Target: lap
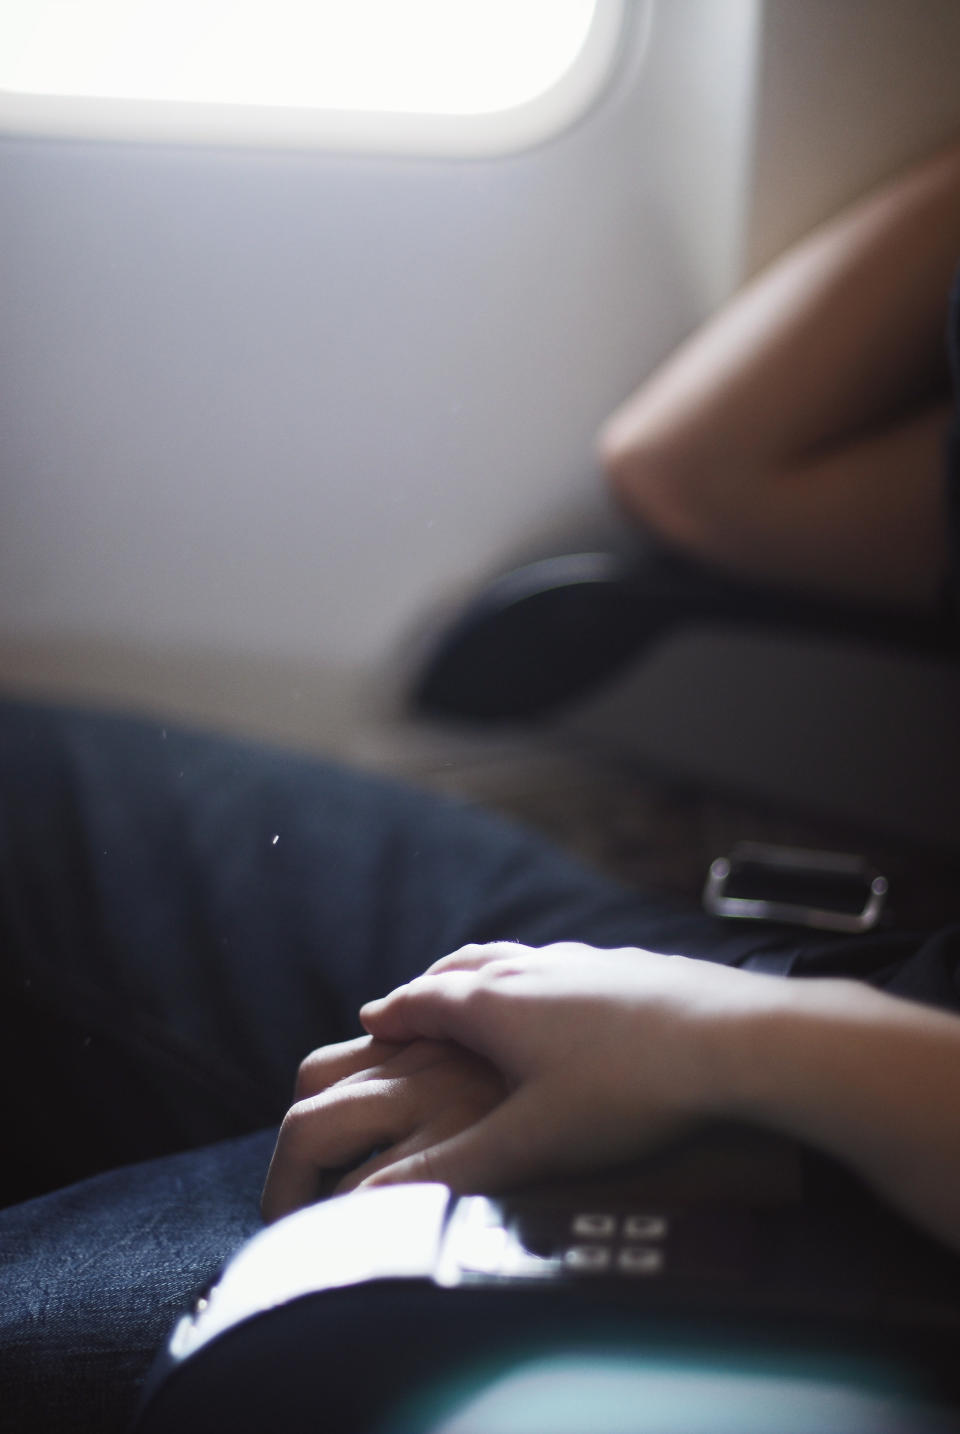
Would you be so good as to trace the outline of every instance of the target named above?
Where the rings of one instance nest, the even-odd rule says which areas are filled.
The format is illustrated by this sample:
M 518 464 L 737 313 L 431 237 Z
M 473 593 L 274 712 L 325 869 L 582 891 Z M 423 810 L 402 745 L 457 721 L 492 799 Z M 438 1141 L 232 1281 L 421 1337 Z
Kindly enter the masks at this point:
M 11 1134 L 20 1186 L 5 1191 L 7 1200 L 113 1165 L 245 1133 L 282 1116 L 298 1061 L 315 1046 L 357 1034 L 359 1006 L 466 942 L 513 938 L 533 944 L 573 938 L 599 945 L 648 945 L 727 960 L 784 938 L 753 931 L 748 938 L 704 917 L 660 906 L 575 863 L 538 837 L 461 805 L 335 765 L 150 722 L 7 703 L 0 711 L 0 1058 L 8 1084 L 29 1081 L 29 1103 L 18 1105 Z M 57 1092 L 70 1088 L 73 1114 L 46 1168 L 38 1167 L 31 1107 L 57 1109 Z
M 185 1308 L 215 1277 L 226 1258 L 259 1228 L 258 1194 L 272 1145 L 272 1131 L 111 1171 L 0 1212 L 0 1391 L 0 1430 L 4 1434 L 43 1429 L 51 1434 L 109 1434 L 129 1427 L 141 1383 L 166 1333 Z
M 5 1283 L 0 1368 L 15 1371 L 2 1381 L 47 1401 L 45 1428 L 120 1428 L 134 1386 L 172 1317 L 257 1224 L 257 1200 L 273 1137 L 254 1132 L 277 1121 L 286 1106 L 297 1062 L 314 1046 L 356 1034 L 358 1006 L 466 942 L 513 938 L 535 945 L 568 938 L 602 946 L 638 946 L 733 962 L 760 951 L 790 950 L 797 936 L 775 928 L 741 928 L 653 901 L 573 862 L 540 838 L 469 808 L 325 763 L 145 722 L 7 704 L 0 714 L 0 1073 L 10 1093 L 0 1248 Z

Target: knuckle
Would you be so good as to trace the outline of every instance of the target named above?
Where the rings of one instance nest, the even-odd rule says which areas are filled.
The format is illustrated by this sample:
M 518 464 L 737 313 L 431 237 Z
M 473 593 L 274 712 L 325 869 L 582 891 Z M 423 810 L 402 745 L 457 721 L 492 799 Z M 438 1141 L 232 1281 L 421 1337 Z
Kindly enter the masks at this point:
M 278 1137 L 278 1146 L 282 1145 L 284 1149 L 295 1150 L 302 1147 L 310 1135 L 317 1112 L 316 1102 L 312 1100 L 302 1100 L 291 1106 L 282 1121 Z
M 434 1151 L 428 1148 L 416 1153 L 410 1158 L 407 1169 L 407 1178 L 412 1181 L 421 1181 L 427 1183 L 443 1183 Z

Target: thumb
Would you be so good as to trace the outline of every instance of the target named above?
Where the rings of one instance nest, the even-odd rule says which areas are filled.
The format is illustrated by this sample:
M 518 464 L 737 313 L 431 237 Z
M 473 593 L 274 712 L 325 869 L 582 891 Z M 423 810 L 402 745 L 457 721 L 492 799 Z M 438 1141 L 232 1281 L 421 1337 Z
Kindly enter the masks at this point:
M 421 1037 L 438 1040 L 454 1040 L 473 1049 L 478 1048 L 465 1036 L 472 1023 L 467 1010 L 466 997 L 475 983 L 472 973 L 464 971 L 450 971 L 442 973 L 421 975 L 407 984 L 398 987 L 385 997 L 367 1002 L 360 1010 L 360 1021 L 370 1035 L 389 1042 L 405 1043 Z

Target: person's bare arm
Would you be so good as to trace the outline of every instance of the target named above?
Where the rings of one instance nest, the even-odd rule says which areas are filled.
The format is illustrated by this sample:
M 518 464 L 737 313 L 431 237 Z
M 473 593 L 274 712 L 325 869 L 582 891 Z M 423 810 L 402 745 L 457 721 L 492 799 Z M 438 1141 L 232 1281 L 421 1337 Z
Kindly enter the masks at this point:
M 600 437 L 601 456 L 612 487 L 627 510 L 688 551 L 745 575 L 866 602 L 922 609 L 932 604 L 945 567 L 942 448 L 949 412 L 944 336 L 950 279 L 960 256 L 960 147 L 952 147 L 861 201 L 790 250 L 750 284 L 677 351 L 609 420 Z
M 803 1139 L 842 1160 L 915 1221 L 954 1246 L 960 1247 L 960 1018 L 879 992 L 852 980 L 787 981 L 783 1009 L 754 1025 L 753 1043 L 737 1073 L 731 1072 L 731 1109 L 747 1119 Z
M 379 1039 L 402 1042 L 421 1037 L 457 1043 L 493 1064 L 510 1093 L 449 1138 L 357 1178 L 372 1184 L 421 1179 L 441 1180 L 461 1191 L 492 1191 L 558 1174 L 625 1160 L 703 1119 L 741 1119 L 800 1138 L 840 1158 L 918 1223 L 960 1248 L 960 1019 L 846 980 L 785 980 L 677 957 L 630 950 L 607 952 L 573 944 L 537 949 L 500 944 L 457 952 L 389 996 L 364 1008 L 363 1023 Z

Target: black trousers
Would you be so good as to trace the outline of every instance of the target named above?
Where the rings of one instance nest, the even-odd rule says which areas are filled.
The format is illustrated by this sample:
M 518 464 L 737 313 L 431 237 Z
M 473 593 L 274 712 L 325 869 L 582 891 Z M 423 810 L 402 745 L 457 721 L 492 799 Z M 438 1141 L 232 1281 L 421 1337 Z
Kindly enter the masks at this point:
M 723 923 L 650 900 L 580 866 L 539 838 L 467 807 L 324 763 L 146 722 L 9 703 L 0 707 L 0 1062 L 5 1100 L 0 1222 L 0 1429 L 110 1429 L 124 1428 L 143 1372 L 174 1316 L 258 1223 L 257 1201 L 275 1126 L 287 1106 L 297 1063 L 312 1047 L 358 1034 L 357 1008 L 463 943 L 507 938 L 537 944 L 572 938 L 600 946 L 636 946 L 731 962 L 777 951 L 819 970 L 847 966 L 880 980 L 909 967 L 918 941 L 901 935 L 872 941 L 809 941 L 782 927 Z

